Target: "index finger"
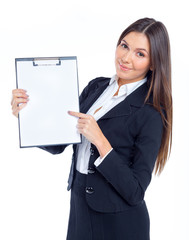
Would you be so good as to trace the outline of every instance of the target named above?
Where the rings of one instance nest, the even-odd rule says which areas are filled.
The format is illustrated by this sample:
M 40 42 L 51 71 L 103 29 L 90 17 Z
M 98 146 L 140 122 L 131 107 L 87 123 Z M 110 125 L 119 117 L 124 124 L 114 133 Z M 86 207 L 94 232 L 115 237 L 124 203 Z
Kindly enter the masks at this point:
M 87 115 L 79 112 L 69 111 L 68 112 L 69 114 L 76 117 L 81 118 L 87 118 Z

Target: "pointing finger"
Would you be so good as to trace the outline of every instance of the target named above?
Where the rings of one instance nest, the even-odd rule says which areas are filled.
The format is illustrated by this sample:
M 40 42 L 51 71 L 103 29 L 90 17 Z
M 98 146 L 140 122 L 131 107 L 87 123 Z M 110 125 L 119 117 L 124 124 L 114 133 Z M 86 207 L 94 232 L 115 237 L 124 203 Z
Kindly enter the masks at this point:
M 88 118 L 88 115 L 78 112 L 68 111 L 69 114 L 76 117 L 81 118 Z

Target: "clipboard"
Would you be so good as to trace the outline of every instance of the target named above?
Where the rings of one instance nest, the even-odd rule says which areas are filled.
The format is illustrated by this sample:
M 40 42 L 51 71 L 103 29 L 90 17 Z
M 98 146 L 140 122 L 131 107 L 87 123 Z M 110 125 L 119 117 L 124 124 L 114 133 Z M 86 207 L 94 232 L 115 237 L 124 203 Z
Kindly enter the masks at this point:
M 38 58 L 15 58 L 16 78 L 16 84 L 18 88 L 26 90 L 29 97 L 29 101 L 26 107 L 21 110 L 18 117 L 19 129 L 19 134 L 20 148 L 29 147 L 34 147 L 69 144 L 81 142 L 81 136 L 77 131 L 76 124 L 77 126 L 77 118 L 73 117 L 68 114 L 68 110 L 79 112 L 79 87 L 78 80 L 77 57 L 73 56 L 74 57 L 60 57 Z

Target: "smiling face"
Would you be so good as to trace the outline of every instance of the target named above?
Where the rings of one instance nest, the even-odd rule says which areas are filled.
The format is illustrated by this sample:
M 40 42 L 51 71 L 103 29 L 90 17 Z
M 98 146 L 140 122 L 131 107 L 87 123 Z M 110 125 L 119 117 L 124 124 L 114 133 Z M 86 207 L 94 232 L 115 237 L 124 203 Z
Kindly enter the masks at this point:
M 146 75 L 150 68 L 150 47 L 148 39 L 143 33 L 135 32 L 130 32 L 122 39 L 121 43 L 117 46 L 116 50 L 115 59 L 116 72 L 119 79 L 119 84 L 123 84 L 135 82 L 143 79 Z

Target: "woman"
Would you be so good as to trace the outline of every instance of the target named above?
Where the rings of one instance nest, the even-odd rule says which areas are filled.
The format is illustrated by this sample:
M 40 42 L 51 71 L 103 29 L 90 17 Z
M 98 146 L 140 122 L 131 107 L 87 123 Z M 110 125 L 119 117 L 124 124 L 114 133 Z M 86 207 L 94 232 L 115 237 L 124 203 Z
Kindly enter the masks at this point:
M 151 180 L 151 176 L 155 165 L 155 173 L 161 173 L 166 163 L 171 146 L 172 128 L 171 68 L 169 38 L 165 26 L 160 22 L 148 18 L 144 18 L 137 21 L 124 30 L 119 39 L 117 45 L 115 57 L 116 75 L 111 78 L 97 78 L 91 81 L 83 91 L 80 97 L 80 113 L 70 111 L 69 114 L 78 118 L 78 130 L 82 135 L 82 144 L 74 145 L 73 158 L 68 187 L 71 191 L 71 206 L 67 240 L 149 240 L 149 217 L 144 198 L 145 192 Z M 26 106 L 28 97 L 23 89 L 13 90 L 13 98 L 12 103 L 13 113 L 16 117 L 19 111 Z M 61 153 L 67 146 L 42 147 L 53 154 Z

